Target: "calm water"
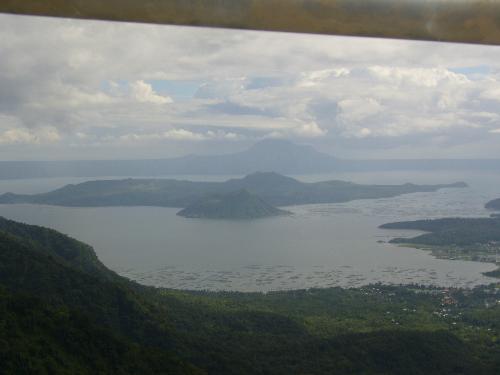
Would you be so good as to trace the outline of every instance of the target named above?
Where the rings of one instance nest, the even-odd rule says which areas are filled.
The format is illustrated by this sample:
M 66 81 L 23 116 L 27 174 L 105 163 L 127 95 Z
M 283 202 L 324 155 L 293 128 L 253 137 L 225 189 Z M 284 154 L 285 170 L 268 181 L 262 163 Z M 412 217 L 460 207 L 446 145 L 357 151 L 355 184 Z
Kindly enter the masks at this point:
M 416 235 L 410 231 L 390 231 L 378 229 L 378 225 L 392 221 L 449 216 L 486 216 L 490 213 L 483 209 L 485 201 L 500 196 L 500 176 L 481 173 L 397 173 L 368 173 L 310 176 L 297 176 L 304 181 L 341 179 L 364 183 L 444 183 L 462 180 L 471 185 L 466 189 L 445 189 L 435 193 L 416 193 L 388 199 L 354 201 L 346 203 L 296 206 L 286 208 L 294 212 L 293 216 L 237 222 L 187 219 L 176 216 L 177 209 L 149 207 L 71 208 L 29 205 L 0 205 L 0 215 L 19 221 L 51 227 L 92 245 L 103 263 L 121 274 L 146 284 L 175 288 L 256 291 L 333 286 L 357 286 L 379 281 L 386 283 L 418 283 L 448 286 L 471 286 L 494 281 L 480 274 L 496 268 L 491 264 L 436 259 L 424 251 L 399 247 L 376 241 L 386 241 L 395 236 Z M 88 179 L 32 179 L 0 181 L 0 193 L 8 191 L 31 193 L 47 191 L 65 184 L 81 182 Z M 189 179 L 227 179 L 219 177 L 190 176 Z

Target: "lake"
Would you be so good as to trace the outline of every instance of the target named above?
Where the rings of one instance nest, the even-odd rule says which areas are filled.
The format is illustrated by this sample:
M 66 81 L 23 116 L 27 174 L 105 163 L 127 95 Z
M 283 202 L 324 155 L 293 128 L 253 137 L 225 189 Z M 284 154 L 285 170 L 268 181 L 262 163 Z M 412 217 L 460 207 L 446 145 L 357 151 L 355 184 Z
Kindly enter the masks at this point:
M 10 219 L 53 228 L 92 245 L 103 263 L 120 274 L 145 284 L 173 288 L 208 290 L 262 291 L 334 286 L 353 287 L 375 282 L 470 287 L 495 281 L 480 274 L 496 268 L 492 264 L 434 259 L 427 251 L 400 247 L 382 242 L 396 236 L 414 236 L 416 231 L 382 230 L 377 227 L 386 222 L 450 216 L 489 216 L 484 207 L 486 201 L 500 196 L 500 176 L 493 173 L 477 172 L 460 172 L 446 173 L 440 172 L 402 172 L 293 176 L 304 181 L 339 179 L 363 183 L 397 184 L 406 182 L 421 183 L 446 183 L 465 180 L 470 186 L 464 189 L 444 189 L 434 193 L 416 193 L 385 199 L 352 201 L 347 203 L 310 205 L 286 207 L 295 215 L 247 221 L 229 221 L 190 219 L 175 216 L 178 209 L 153 207 L 74 208 L 30 205 L 0 205 L 0 215 Z M 93 178 L 59 178 L 51 179 L 0 180 L 0 192 L 35 193 L 46 191 L 71 183 L 79 183 Z M 182 176 L 183 179 L 210 180 L 223 180 L 233 176 Z

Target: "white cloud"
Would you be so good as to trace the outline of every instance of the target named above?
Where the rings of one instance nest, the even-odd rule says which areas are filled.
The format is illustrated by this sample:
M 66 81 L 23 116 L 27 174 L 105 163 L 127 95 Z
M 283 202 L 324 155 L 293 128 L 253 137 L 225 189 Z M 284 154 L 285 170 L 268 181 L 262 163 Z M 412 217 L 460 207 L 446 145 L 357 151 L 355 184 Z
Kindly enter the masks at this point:
M 351 98 L 343 99 L 338 102 L 338 105 L 341 111 L 340 116 L 344 122 L 348 123 L 359 122 L 364 120 L 369 117 L 380 113 L 383 109 L 382 105 L 374 98 L 361 98 Z
M 310 138 L 320 137 L 326 135 L 327 131 L 322 129 L 314 122 L 308 122 L 310 123 L 303 124 L 294 128 L 293 131 L 296 134 L 301 137 Z
M 132 90 L 133 96 L 140 102 L 145 103 L 164 104 L 171 103 L 174 101 L 170 97 L 157 94 L 153 89 L 151 84 L 149 84 L 142 80 L 137 81 L 130 84 Z
M 191 132 L 184 129 L 170 129 L 172 130 L 167 131 L 162 134 L 162 137 L 166 139 L 181 140 L 192 140 L 190 141 L 197 140 L 202 140 L 206 139 L 206 135 L 204 134 Z
M 344 67 L 332 68 L 313 71 L 301 73 L 301 80 L 297 83 L 299 87 L 313 87 L 317 86 L 329 78 L 336 78 L 348 76 L 350 73 L 350 69 Z
M 369 68 L 369 72 L 376 78 L 381 79 L 397 84 L 401 84 L 408 83 L 415 86 L 436 87 L 440 84 L 448 82 L 453 83 L 464 84 L 470 82 L 468 78 L 464 75 L 455 73 L 445 68 L 409 68 L 393 66 L 373 66 Z
M 477 112 L 471 113 L 471 117 L 478 119 L 480 121 L 484 121 L 488 123 L 498 121 L 500 118 L 500 114 L 496 113 L 488 112 L 484 111 L 486 112 Z
M 191 141 L 220 140 L 233 140 L 241 138 L 236 134 L 231 132 L 217 131 L 195 132 L 180 128 L 176 129 L 174 128 L 160 133 L 130 134 L 123 135 L 119 137 L 119 141 L 132 142 L 140 141 L 138 142 L 157 141 L 165 140 L 180 141 Z
M 0 132 L 0 144 L 6 145 L 19 144 L 42 144 L 58 142 L 61 138 L 56 128 L 50 127 L 46 127 L 33 130 L 24 128 L 14 128 L 6 130 Z
M 342 152 L 366 154 L 393 149 L 403 153 L 402 143 L 416 149 L 437 139 L 461 145 L 466 152 L 471 138 L 487 144 L 500 125 L 500 50 L 492 47 L 276 33 L 252 32 L 10 16 L 0 14 L 0 143 L 17 145 L 2 154 L 9 158 L 23 157 L 30 144 L 52 144 L 40 158 L 75 158 L 66 145 L 93 146 L 93 156 L 118 158 L 134 147 L 138 155 L 168 156 L 175 142 L 183 142 L 179 152 L 191 153 L 207 144 L 207 149 L 231 140 L 241 141 L 243 147 L 253 140 L 265 137 L 284 137 L 333 147 L 342 157 Z M 477 146 L 470 154 L 484 156 L 500 150 Z M 479 65 L 488 68 L 475 75 L 457 73 Z M 434 150 L 447 157 L 443 141 Z M 195 87 L 186 91 L 184 85 Z M 114 143 L 124 147 L 111 148 Z
M 76 134 L 75 134 L 77 138 L 82 139 L 87 139 L 88 137 L 88 135 L 82 132 L 76 132 Z
M 500 88 L 498 87 L 494 87 L 485 90 L 481 93 L 480 97 L 484 99 L 488 99 L 498 101 L 500 101 Z M 496 85 L 498 85 L 498 82 L 495 82 Z
M 353 135 L 356 137 L 362 138 L 370 136 L 372 133 L 372 131 L 370 129 L 366 128 L 359 128 L 361 129 L 356 129 L 356 130 Z

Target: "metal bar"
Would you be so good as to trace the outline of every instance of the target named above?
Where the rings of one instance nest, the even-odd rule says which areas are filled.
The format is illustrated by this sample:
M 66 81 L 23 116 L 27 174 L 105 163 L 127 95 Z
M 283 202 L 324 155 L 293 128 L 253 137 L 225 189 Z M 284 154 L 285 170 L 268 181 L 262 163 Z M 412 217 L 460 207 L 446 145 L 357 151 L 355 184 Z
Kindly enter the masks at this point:
M 0 12 L 17 14 L 117 21 L 259 30 L 325 34 L 456 42 L 500 45 L 500 0 L 0 0 Z

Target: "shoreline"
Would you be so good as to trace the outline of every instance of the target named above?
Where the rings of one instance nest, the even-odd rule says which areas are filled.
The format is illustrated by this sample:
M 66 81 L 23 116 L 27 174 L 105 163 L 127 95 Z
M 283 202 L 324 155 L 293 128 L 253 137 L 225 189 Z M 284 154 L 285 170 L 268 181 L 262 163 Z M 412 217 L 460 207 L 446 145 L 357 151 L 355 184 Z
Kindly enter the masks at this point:
M 406 243 L 400 242 L 402 243 L 391 243 L 399 247 L 412 248 L 430 252 L 432 256 L 438 259 L 469 261 L 474 262 L 494 264 L 497 268 L 494 270 L 481 273 L 482 275 L 493 278 L 500 279 L 500 262 L 492 259 L 493 255 L 489 252 L 482 252 L 472 251 L 471 247 L 459 247 L 427 245 L 410 242 Z M 500 252 L 500 247 L 495 249 Z M 455 256 L 450 256 L 451 252 Z M 485 246 L 484 244 L 480 246 Z M 496 252 L 495 257 L 496 259 Z

